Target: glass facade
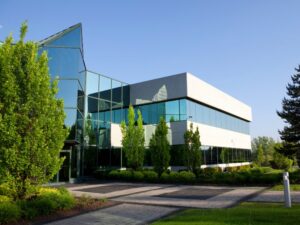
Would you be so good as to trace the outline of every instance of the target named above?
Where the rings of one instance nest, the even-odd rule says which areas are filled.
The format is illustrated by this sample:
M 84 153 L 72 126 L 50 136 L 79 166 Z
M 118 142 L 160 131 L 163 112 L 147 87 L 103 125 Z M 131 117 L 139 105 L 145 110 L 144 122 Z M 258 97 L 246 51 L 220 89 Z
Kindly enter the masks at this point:
M 122 120 L 127 120 L 128 109 L 130 97 L 130 86 L 123 82 L 87 70 L 84 61 L 82 43 L 81 25 L 78 24 L 63 31 L 40 42 L 39 54 L 46 50 L 48 57 L 51 77 L 59 80 L 57 97 L 64 100 L 65 114 L 66 112 L 65 126 L 70 129 L 70 134 L 67 140 L 75 140 L 80 144 L 75 148 L 73 148 L 71 153 L 72 177 L 90 174 L 100 166 L 116 166 L 120 165 L 120 149 L 113 149 L 111 145 L 111 124 L 116 123 L 120 124 Z M 162 116 L 167 122 L 184 121 L 191 121 L 241 133 L 249 134 L 249 122 L 208 106 L 196 102 L 189 99 L 181 99 L 149 103 L 135 106 L 135 110 L 141 110 L 144 125 L 157 124 Z M 219 148 L 211 146 L 205 146 L 202 151 L 203 155 L 203 163 L 210 164 L 249 161 L 250 157 L 249 150 Z M 174 148 L 173 152 L 181 152 L 182 148 Z M 178 156 L 173 163 L 177 164 Z M 122 158 L 124 164 L 127 158 Z
M 64 104 L 66 116 L 65 123 L 66 127 L 72 128 L 77 132 L 74 132 L 72 137 L 68 139 L 74 139 L 80 142 L 82 141 L 84 112 L 84 98 L 85 76 L 85 65 L 83 57 L 81 35 L 81 26 L 76 26 L 65 35 L 55 37 L 46 41 L 40 45 L 39 51 L 40 55 L 44 51 L 46 51 L 48 56 L 50 73 L 52 79 L 58 78 L 58 92 L 57 97 L 64 100 Z
M 249 134 L 249 122 L 245 121 L 241 119 L 223 112 L 193 101 L 186 99 L 175 100 L 148 104 L 135 106 L 135 110 L 140 109 L 143 119 L 144 124 L 157 124 L 161 116 L 168 122 L 181 121 L 186 120 L 216 127 L 233 131 L 246 134 Z M 113 118 L 113 122 L 118 123 L 121 121 L 117 118 Z M 127 109 L 123 112 L 125 120 L 127 117 Z M 118 111 L 117 114 L 122 114 L 122 111 Z

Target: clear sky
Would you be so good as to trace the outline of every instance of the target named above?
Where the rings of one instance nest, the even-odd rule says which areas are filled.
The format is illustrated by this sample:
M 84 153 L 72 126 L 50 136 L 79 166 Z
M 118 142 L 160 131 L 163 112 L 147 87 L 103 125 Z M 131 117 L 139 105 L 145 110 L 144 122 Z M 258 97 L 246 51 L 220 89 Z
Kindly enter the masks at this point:
M 294 67 L 300 64 L 300 0 L 211 0 L 201 1 L 183 0 L 179 1 L 173 0 L 126 0 L 110 0 L 104 1 L 94 0 L 45 0 L 41 1 L 35 0 L 18 1 L 14 0 L 1 0 L 0 9 L 0 40 L 2 40 L 11 32 L 17 38 L 20 25 L 24 20 L 28 20 L 29 28 L 27 39 L 36 40 L 42 39 L 79 22 L 83 23 L 83 34 L 86 64 L 89 69 L 126 82 L 131 83 L 187 71 L 251 106 L 253 111 L 253 121 L 251 125 L 251 137 L 266 135 L 278 139 L 279 135 L 277 131 L 283 127 L 283 123 L 275 111 L 281 108 L 281 101 L 285 93 L 285 87 L 294 71 Z

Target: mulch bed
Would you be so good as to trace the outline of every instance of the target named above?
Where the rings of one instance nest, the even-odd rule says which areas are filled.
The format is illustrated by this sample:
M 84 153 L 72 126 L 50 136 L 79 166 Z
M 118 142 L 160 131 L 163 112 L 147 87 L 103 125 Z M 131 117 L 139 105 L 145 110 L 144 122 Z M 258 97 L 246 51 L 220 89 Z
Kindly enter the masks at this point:
M 14 223 L 10 223 L 6 225 L 40 225 L 58 220 L 60 220 L 75 216 L 86 213 L 90 212 L 103 208 L 105 208 L 119 204 L 120 203 L 109 201 L 103 201 L 95 199 L 89 199 L 87 202 L 83 203 L 79 201 L 77 203 L 72 209 L 66 210 L 58 211 L 52 214 L 45 216 L 40 216 L 36 218 L 35 217 L 32 221 L 24 220 L 20 220 Z

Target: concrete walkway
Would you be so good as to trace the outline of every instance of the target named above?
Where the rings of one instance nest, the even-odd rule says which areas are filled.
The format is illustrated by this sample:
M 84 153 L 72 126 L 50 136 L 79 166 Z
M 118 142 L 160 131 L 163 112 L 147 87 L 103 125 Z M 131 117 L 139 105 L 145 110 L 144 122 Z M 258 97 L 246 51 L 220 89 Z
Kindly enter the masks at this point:
M 73 217 L 50 223 L 49 225 L 90 225 L 128 225 L 147 224 L 152 221 L 174 212 L 179 209 L 175 208 L 155 206 L 127 204 L 126 203 L 115 206 Z
M 49 223 L 47 225 L 72 225 L 76 224 L 89 225 L 144 224 L 148 224 L 152 221 L 159 219 L 184 208 L 224 208 L 229 207 L 251 198 L 265 189 L 258 187 L 251 188 L 239 187 L 224 187 L 189 185 L 175 185 L 153 184 L 119 183 L 101 183 L 103 184 L 83 185 L 74 185 L 68 188 L 75 196 L 88 195 L 94 198 L 108 198 L 112 201 L 120 202 L 120 204 L 110 207 L 58 221 Z
M 279 202 L 283 203 L 284 201 L 284 195 L 283 191 L 266 191 L 250 199 L 249 201 L 256 202 Z M 296 203 L 300 203 L 300 192 L 298 191 L 293 191 L 292 193 L 291 191 L 291 196 L 292 202 Z

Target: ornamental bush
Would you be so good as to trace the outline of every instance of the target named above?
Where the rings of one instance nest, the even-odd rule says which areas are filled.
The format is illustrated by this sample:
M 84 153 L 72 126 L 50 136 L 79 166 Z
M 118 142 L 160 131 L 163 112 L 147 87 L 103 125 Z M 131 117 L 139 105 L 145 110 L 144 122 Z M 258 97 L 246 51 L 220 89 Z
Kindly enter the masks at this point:
M 150 182 L 154 182 L 158 180 L 158 174 L 154 171 L 143 171 L 144 177 L 145 180 Z
M 19 207 L 17 205 L 10 201 L 0 201 L 0 224 L 4 224 L 12 222 L 16 222 L 21 216 L 21 211 Z M 3 200 L 3 197 L 0 198 Z

